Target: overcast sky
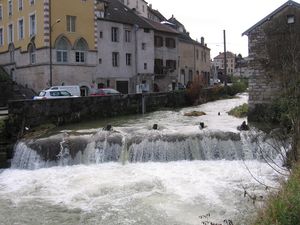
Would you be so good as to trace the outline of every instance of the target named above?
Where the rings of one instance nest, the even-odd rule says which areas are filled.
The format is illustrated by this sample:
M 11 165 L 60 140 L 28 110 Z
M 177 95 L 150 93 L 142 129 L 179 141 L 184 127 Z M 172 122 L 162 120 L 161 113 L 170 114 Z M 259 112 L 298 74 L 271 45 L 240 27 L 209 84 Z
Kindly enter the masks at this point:
M 218 53 L 224 51 L 223 42 L 223 30 L 226 29 L 227 43 L 227 51 L 230 51 L 236 54 L 241 53 L 243 57 L 248 56 L 248 40 L 247 36 L 241 36 L 242 33 L 262 19 L 286 2 L 288 0 L 186 0 L 182 1 L 176 0 L 146 0 L 154 9 L 158 9 L 168 20 L 172 15 L 179 21 L 184 24 L 186 29 L 189 31 L 192 38 L 200 40 L 202 35 L 211 51 L 211 59 L 218 55 Z

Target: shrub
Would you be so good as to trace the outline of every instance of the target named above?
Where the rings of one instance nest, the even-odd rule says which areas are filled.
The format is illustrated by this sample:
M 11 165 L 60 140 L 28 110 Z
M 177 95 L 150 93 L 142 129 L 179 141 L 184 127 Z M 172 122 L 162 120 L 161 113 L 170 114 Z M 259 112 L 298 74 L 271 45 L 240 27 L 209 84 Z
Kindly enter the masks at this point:
M 234 108 L 228 112 L 228 114 L 239 118 L 247 117 L 248 111 L 248 104 L 245 103 L 245 104 L 239 106 Z

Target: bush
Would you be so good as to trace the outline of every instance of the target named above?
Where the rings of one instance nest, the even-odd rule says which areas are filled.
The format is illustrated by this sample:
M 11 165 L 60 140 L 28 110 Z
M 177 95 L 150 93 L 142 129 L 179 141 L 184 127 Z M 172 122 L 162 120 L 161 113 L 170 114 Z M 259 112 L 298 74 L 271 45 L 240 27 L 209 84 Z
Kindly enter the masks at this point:
M 245 103 L 245 104 L 239 106 L 234 108 L 228 112 L 228 114 L 239 118 L 247 117 L 248 111 L 248 104 Z

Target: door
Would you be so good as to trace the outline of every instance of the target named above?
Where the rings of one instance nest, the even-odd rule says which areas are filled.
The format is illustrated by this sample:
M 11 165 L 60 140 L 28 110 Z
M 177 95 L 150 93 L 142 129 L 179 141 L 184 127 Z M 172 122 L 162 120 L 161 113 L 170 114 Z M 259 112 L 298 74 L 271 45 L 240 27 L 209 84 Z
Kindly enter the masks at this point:
M 123 94 L 128 94 L 128 81 L 116 81 L 116 87 L 117 91 L 121 92 Z

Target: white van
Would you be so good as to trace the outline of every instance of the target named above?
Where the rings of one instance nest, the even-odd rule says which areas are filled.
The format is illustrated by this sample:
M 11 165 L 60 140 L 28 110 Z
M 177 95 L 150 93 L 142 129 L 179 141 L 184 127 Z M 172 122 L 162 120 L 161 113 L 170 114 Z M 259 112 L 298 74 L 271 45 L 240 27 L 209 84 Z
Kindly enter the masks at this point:
M 46 90 L 65 90 L 67 91 L 74 96 L 78 96 L 79 97 L 81 95 L 80 88 L 78 85 L 75 85 L 71 86 L 53 86 Z

